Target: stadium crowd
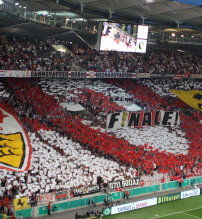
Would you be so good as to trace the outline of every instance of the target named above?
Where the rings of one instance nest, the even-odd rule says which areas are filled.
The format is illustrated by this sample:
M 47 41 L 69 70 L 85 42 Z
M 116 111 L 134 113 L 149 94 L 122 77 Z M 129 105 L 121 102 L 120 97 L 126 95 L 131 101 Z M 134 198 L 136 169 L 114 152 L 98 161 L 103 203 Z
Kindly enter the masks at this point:
M 154 51 L 149 51 L 145 54 L 109 52 L 98 51 L 88 48 L 82 48 L 77 45 L 64 41 L 46 40 L 33 40 L 25 38 L 21 39 L 14 37 L 4 36 L 0 36 L 0 69 L 5 70 L 22 70 L 45 71 L 72 71 L 76 70 L 81 71 L 110 72 L 126 72 L 147 73 L 164 75 L 165 74 L 202 74 L 202 67 L 201 65 L 202 61 L 202 57 L 193 54 L 180 52 L 158 50 Z M 54 44 L 63 45 L 68 49 L 68 53 L 55 51 L 52 46 Z
M 163 74 L 161 75 L 168 74 L 190 74 L 192 73 L 197 74 L 202 73 L 201 59 L 200 55 L 199 57 L 191 54 L 179 52 L 158 50 L 154 51 L 149 51 L 145 54 L 130 53 L 106 52 L 98 52 L 94 50 L 88 49 L 89 50 L 78 48 L 75 53 L 80 57 L 78 64 L 88 71 L 103 72 L 135 72 L 140 73 Z
M 64 53 L 58 52 L 52 48 L 49 41 L 41 40 L 33 40 L 22 38 L 0 36 L 0 69 L 5 70 L 25 70 L 48 71 L 52 70 L 57 71 L 69 71 L 71 67 L 71 59 L 70 55 Z
M 5 179 L 9 179 L 5 186 L 6 189 L 12 188 L 12 186 L 17 185 L 19 189 L 18 192 L 20 196 L 27 195 L 31 196 L 31 194 L 49 192 L 54 190 L 67 189 L 74 187 L 94 185 L 96 184 L 97 176 L 101 176 L 104 180 L 104 182 L 108 181 L 121 180 L 134 177 L 136 170 L 132 167 L 124 165 L 114 160 L 106 159 L 102 153 L 94 153 L 82 147 L 77 143 L 62 136 L 57 132 L 51 131 L 47 124 L 41 124 L 39 120 L 43 121 L 44 111 L 41 105 L 40 106 L 35 102 L 39 114 L 30 113 L 30 108 L 27 104 L 23 105 L 26 96 L 23 95 L 23 89 L 21 90 L 22 94 L 15 86 L 14 92 L 22 95 L 20 99 L 16 100 L 12 94 L 10 95 L 9 102 L 20 115 L 20 117 L 30 132 L 31 130 L 30 138 L 32 143 L 33 149 L 32 167 L 28 173 L 10 173 L 9 171 L 5 171 L 1 178 Z M 45 101 L 44 104 L 45 108 L 55 101 L 52 99 L 53 102 L 48 102 L 47 96 L 38 93 L 40 101 Z M 60 110 L 59 116 L 67 123 L 67 118 L 69 118 L 69 123 L 74 118 L 67 117 L 65 121 L 65 114 Z M 33 94 L 40 91 L 36 89 L 31 89 L 29 93 L 30 97 L 34 98 Z M 55 111 L 55 105 L 53 114 L 54 113 L 59 113 Z M 72 182 L 72 177 L 76 179 Z M 52 107 L 49 112 L 53 111 Z M 49 180 L 51 175 L 52 180 Z M 52 160 L 53 158 L 53 162 L 49 162 Z M 51 115 L 56 116 L 56 114 Z
M 33 196 L 40 194 L 77 187 L 95 185 L 98 177 L 102 177 L 105 183 L 127 179 L 139 176 L 146 181 L 149 178 L 162 178 L 176 179 L 185 174 L 190 176 L 194 174 L 194 168 L 199 166 L 201 162 L 200 148 L 201 144 L 201 126 L 195 118 L 195 113 L 188 115 L 181 113 L 182 128 L 176 127 L 172 130 L 160 127 L 146 127 L 135 131 L 131 129 L 108 133 L 105 130 L 101 132 L 101 127 L 94 129 L 88 124 L 84 123 L 82 117 L 75 116 L 65 111 L 60 105 L 60 100 L 78 101 L 71 98 L 80 95 L 75 95 L 82 87 L 86 87 L 94 92 L 102 93 L 106 98 L 110 96 L 116 99 L 121 91 L 123 97 L 128 98 L 133 100 L 137 100 L 149 109 L 164 109 L 165 105 L 171 110 L 175 105 L 169 103 L 166 98 L 157 94 L 144 85 L 145 81 L 139 81 L 135 83 L 127 79 L 124 83 L 117 80 L 112 80 L 103 82 L 99 81 L 65 80 L 48 80 L 14 79 L 8 79 L 1 85 L 1 89 L 2 96 L 1 101 L 9 104 L 17 112 L 19 117 L 29 132 L 30 137 L 33 149 L 32 165 L 29 171 L 24 173 L 11 172 L 6 170 L 2 170 L 1 181 L 5 184 L 1 189 L 5 195 Z M 193 87 L 198 88 L 198 82 L 188 81 L 183 83 L 191 84 L 190 89 Z M 164 83 L 159 81 L 159 87 L 164 87 Z M 91 120 L 100 115 L 92 114 Z M 173 82 L 173 84 L 178 83 L 174 87 L 180 86 L 180 82 Z M 162 131 L 165 138 L 161 138 Z M 103 106 L 103 114 L 106 110 Z
M 201 89 L 201 83 L 197 81 L 141 80 L 134 82 L 130 80 L 107 80 L 101 81 L 83 80 L 15 79 L 6 79 L 1 83 L 0 90 L 1 104 L 7 103 L 14 109 L 28 131 L 33 150 L 31 169 L 22 173 L 3 170 L 0 177 L 1 183 L 1 194 L 3 194 L 3 206 L 7 208 L 2 210 L 12 215 L 12 209 L 9 203 L 13 197 L 31 196 L 35 200 L 35 195 L 64 190 L 71 190 L 82 187 L 96 185 L 98 176 L 102 178 L 105 183 L 129 179 L 139 176 L 143 179 L 142 184 L 151 178 L 174 180 L 180 178 L 185 175 L 190 176 L 194 175 L 194 169 L 200 166 L 202 161 L 201 152 L 202 128 L 199 122 L 202 117 L 200 112 L 195 112 L 171 93 L 169 89 Z M 20 39 L 15 37 L 0 36 L 0 69 L 5 70 L 61 71 L 79 70 L 101 72 L 130 72 L 160 74 L 202 74 L 202 57 L 191 54 L 169 51 L 150 51 L 145 54 L 107 52 L 100 52 L 87 48 L 81 48 L 63 41 Z M 145 127 L 135 131 L 129 128 L 125 130 L 117 130 L 112 133 L 104 129 L 104 121 L 108 113 L 124 110 L 124 105 L 120 105 L 115 101 L 130 101 L 137 104 L 144 110 L 180 110 L 181 126 L 176 128 L 158 127 Z M 71 103 L 79 103 L 88 111 L 87 115 L 70 113 L 61 106 L 62 102 Z M 68 54 L 58 52 L 53 49 L 52 44 L 64 44 L 69 50 Z
M 163 79 L 159 80 L 160 79 L 149 80 L 145 79 L 140 82 L 143 84 L 143 85 L 148 87 L 152 90 L 157 94 L 163 97 L 169 97 L 167 98 L 176 97 L 176 95 L 169 91 L 172 89 L 174 89 L 181 90 L 179 89 L 186 90 L 200 90 L 202 89 L 202 85 L 200 81 L 194 80 L 181 80 L 179 84 L 179 81 L 171 80 L 166 79 L 168 80 Z

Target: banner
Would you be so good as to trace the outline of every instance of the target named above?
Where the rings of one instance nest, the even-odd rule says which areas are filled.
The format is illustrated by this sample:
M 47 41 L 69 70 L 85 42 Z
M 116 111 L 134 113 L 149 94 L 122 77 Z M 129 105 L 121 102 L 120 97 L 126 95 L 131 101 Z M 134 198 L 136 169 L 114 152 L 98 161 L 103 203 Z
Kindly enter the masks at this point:
M 21 197 L 23 198 L 14 199 L 13 204 L 15 211 L 20 210 L 31 208 L 30 204 L 29 203 L 29 197 Z
M 50 202 L 55 202 L 56 198 L 55 200 L 55 194 L 53 193 L 49 193 L 45 194 L 42 194 L 37 196 L 37 204 L 40 205 L 46 205 Z
M 179 191 L 178 193 L 170 194 L 163 196 L 157 197 L 157 203 L 160 204 L 168 202 L 177 200 L 181 199 L 181 194 Z
M 89 72 L 81 71 L 34 71 L 30 71 L 10 70 L 0 70 L 0 77 L 18 77 L 22 78 L 27 77 L 36 77 L 65 78 L 116 78 L 153 78 L 158 77 L 156 78 L 161 78 L 162 76 L 161 74 L 139 73 L 138 71 L 132 73 L 130 72 L 101 72 L 87 71 Z M 189 74 L 191 75 L 185 74 L 179 74 L 175 75 L 171 74 L 165 74 L 167 75 L 163 75 L 163 78 L 167 77 L 165 78 L 181 79 L 190 77 L 191 78 L 202 78 L 202 74 Z
M 0 77 L 6 77 L 6 70 L 0 70 Z
M 176 74 L 173 79 L 178 79 L 179 80 L 185 78 L 189 78 L 190 76 L 190 74 Z
M 169 126 L 174 127 L 172 126 L 177 126 L 180 124 L 180 120 L 179 111 L 156 111 L 148 112 L 141 111 L 137 112 L 122 112 L 114 113 L 107 115 L 107 119 L 106 126 L 107 129 L 117 129 L 127 127 L 140 128 L 146 126 L 157 126 L 155 125 Z
M 69 191 L 59 191 L 55 193 L 55 197 L 56 201 L 61 201 L 66 200 L 70 198 Z
M 202 111 L 202 90 L 191 90 L 187 91 L 183 90 L 171 90 L 171 92 L 175 94 L 177 96 L 184 102 L 193 108 L 198 109 L 196 110 Z
M 202 74 L 192 74 L 191 73 L 190 78 L 202 78 Z
M 92 186 L 84 187 L 73 189 L 73 192 L 75 197 L 77 196 L 81 196 L 89 194 L 98 193 L 100 191 L 100 187 L 97 185 Z
M 6 169 L 12 171 L 17 171 L 22 172 L 28 170 L 30 165 L 31 147 L 27 132 L 25 130 L 22 125 L 18 119 L 13 113 L 9 111 L 7 106 L 5 105 L 0 105 L 0 160 L 0 169 Z
M 131 78 L 138 78 L 138 73 L 132 73 L 131 76 Z
M 96 77 L 96 73 L 93 71 L 88 71 L 90 72 L 86 72 L 86 78 L 95 78 Z
M 138 73 L 138 78 L 150 78 L 150 73 Z
M 117 181 L 109 183 L 109 185 L 110 189 L 125 188 L 125 187 L 138 186 L 140 181 L 140 178 L 139 177 L 135 177 L 137 178 L 129 179 L 130 180 Z
M 200 189 L 198 188 L 196 189 L 190 190 L 181 192 L 181 199 L 187 198 L 195 196 L 199 196 L 200 194 Z
M 132 203 L 124 204 L 116 206 L 109 208 L 104 209 L 103 212 L 104 215 L 116 214 L 125 212 L 138 209 L 146 207 L 153 206 L 157 204 L 157 199 L 156 197 L 154 198 L 148 199 L 140 201 L 137 201 Z
M 31 71 L 26 71 L 12 70 L 7 70 L 6 73 L 7 77 L 21 77 L 22 78 L 27 77 L 31 77 Z
M 31 71 L 27 71 L 13 70 L 0 70 L 0 77 L 18 77 L 22 78 L 27 77 L 31 77 Z

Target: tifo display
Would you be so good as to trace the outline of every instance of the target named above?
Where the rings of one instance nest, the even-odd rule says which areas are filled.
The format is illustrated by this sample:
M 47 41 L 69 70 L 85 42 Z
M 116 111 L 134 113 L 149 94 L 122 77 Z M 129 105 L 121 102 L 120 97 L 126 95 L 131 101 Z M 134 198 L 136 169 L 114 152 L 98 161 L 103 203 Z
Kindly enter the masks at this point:
M 117 80 L 93 80 L 47 79 L 31 79 L 8 78 L 2 79 L 1 88 L 1 100 L 4 104 L 1 118 L 3 131 L 10 129 L 10 133 L 2 131 L 2 145 L 7 150 L 1 149 L 3 153 L 1 159 L 7 158 L 14 166 L 15 153 L 20 158 L 20 151 L 16 152 L 12 149 L 10 153 L 7 146 L 13 147 L 11 138 L 3 139 L 6 135 L 21 132 L 25 129 L 23 137 L 25 144 L 23 169 L 12 168 L 12 172 L 6 169 L 2 170 L 2 178 L 5 191 L 18 187 L 13 193 L 19 197 L 29 196 L 36 199 L 36 195 L 51 193 L 51 191 L 62 192 L 58 197 L 63 198 L 63 191 L 71 191 L 70 197 L 98 192 L 102 188 L 109 188 L 113 190 L 138 186 L 142 186 L 174 180 L 179 180 L 183 178 L 200 175 L 201 163 L 200 159 L 201 137 L 201 112 L 193 110 L 170 92 L 172 88 L 179 89 L 185 83 L 188 90 L 198 89 L 201 84 L 196 81 L 174 81 L 152 80 L 148 79 L 135 81 L 127 79 L 121 82 Z M 141 107 L 141 111 L 133 112 L 122 112 L 125 108 L 124 104 L 129 101 Z M 83 110 L 71 111 L 66 105 L 75 105 L 81 104 Z M 107 115 L 109 115 L 113 129 L 105 129 Z M 116 129 L 116 124 L 128 124 L 129 120 L 131 125 L 122 129 Z M 6 120 L 14 121 L 15 116 L 19 118 L 19 122 L 11 123 Z M 123 105 L 117 105 L 116 100 L 123 101 Z M 26 132 L 28 132 L 27 139 L 31 146 L 25 142 L 26 138 Z M 17 139 L 18 144 L 22 146 L 21 139 Z M 124 118 L 124 113 L 130 116 Z M 4 156 L 8 151 L 10 156 Z M 141 123 L 142 128 L 136 125 Z M 65 107 L 60 103 L 66 103 Z M 100 186 L 98 187 L 98 177 Z M 29 160 L 31 164 L 29 169 Z
M 146 126 L 154 126 L 158 125 L 165 126 L 177 126 L 181 123 L 180 122 L 179 112 L 161 111 L 156 111 L 148 112 L 141 111 L 137 112 L 124 112 L 109 114 L 107 117 L 107 123 L 106 128 L 109 129 L 116 129 L 120 128 L 129 127 L 140 128 Z
M 28 170 L 30 166 L 31 146 L 30 141 L 28 137 L 27 130 L 25 130 L 22 124 L 19 120 L 15 114 L 14 116 L 11 111 L 9 112 L 8 108 L 10 108 L 6 105 L 0 105 L 0 149 L 1 147 L 0 154 L 0 168 L 6 169 L 12 171 L 26 171 Z
M 201 90 L 201 56 L 193 54 L 159 50 L 150 50 L 145 54 L 132 53 L 138 51 L 143 53 L 146 48 L 146 43 L 142 46 L 140 42 L 147 43 L 148 27 L 143 25 L 135 26 L 121 26 L 117 24 L 105 22 L 102 31 L 101 47 L 103 40 L 109 41 L 117 51 L 113 51 L 104 43 L 104 50 L 98 51 L 72 43 L 54 40 L 41 40 L 21 39 L 17 37 L 1 36 L 0 53 L 0 164 L 1 173 L 0 178 L 1 185 L 2 203 L 8 210 L 10 216 L 12 209 L 16 210 L 17 216 L 21 214 L 26 217 L 47 215 L 51 211 L 56 212 L 105 203 L 108 213 L 115 214 L 177 200 L 199 195 L 199 190 L 195 189 L 201 183 L 202 167 L 201 147 L 202 137 Z M 161 192 L 182 187 L 186 191 L 167 195 L 163 194 L 159 197 L 154 197 L 154 192 Z M 120 202 L 123 198 L 128 202 L 132 198 L 150 193 L 151 198 L 132 200 L 128 204 Z M 68 54 L 55 51 L 52 45 L 63 45 L 67 48 Z M 121 47 L 121 51 L 130 50 L 130 52 L 119 52 Z

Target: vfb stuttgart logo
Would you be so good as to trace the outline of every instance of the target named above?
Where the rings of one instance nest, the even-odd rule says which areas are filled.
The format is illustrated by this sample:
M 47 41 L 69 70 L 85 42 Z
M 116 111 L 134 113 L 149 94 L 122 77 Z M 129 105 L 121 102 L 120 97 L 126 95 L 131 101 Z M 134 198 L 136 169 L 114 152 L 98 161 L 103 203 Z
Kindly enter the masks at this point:
M 26 170 L 29 168 L 30 164 L 30 159 L 31 147 L 27 133 L 18 119 L 10 112 L 9 112 L 5 106 L 0 106 L 0 168 L 7 169 L 13 171 L 17 171 L 21 172 Z

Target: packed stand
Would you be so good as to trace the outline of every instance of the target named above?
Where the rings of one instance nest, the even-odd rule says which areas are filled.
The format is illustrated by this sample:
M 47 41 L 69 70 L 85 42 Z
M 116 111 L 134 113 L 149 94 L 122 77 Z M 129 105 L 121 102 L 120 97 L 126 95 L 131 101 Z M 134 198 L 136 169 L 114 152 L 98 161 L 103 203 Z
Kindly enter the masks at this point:
M 188 75 L 193 74 L 202 74 L 202 57 L 192 54 L 175 51 L 153 50 L 148 50 L 146 54 L 131 53 L 109 52 L 97 51 L 88 47 L 82 48 L 77 45 L 65 41 L 53 40 L 45 40 L 21 38 L 6 36 L 1 35 L 0 38 L 0 69 L 5 70 L 22 70 L 45 71 L 89 71 L 113 73 L 123 72 L 146 73 L 165 75 L 166 74 L 184 74 Z M 54 44 L 66 46 L 68 52 L 60 52 L 55 50 L 52 46 Z
M 0 69 L 5 70 L 24 70 L 47 71 L 70 71 L 72 63 L 71 60 L 71 54 L 67 54 L 59 52 L 55 50 L 51 47 L 52 42 L 47 40 L 32 39 L 12 37 L 4 36 L 0 36 Z
M 146 143 L 156 149 L 169 152 L 187 154 L 188 143 L 185 137 L 185 133 L 181 131 L 178 127 L 171 129 L 159 127 L 143 127 L 145 128 L 135 130 L 127 127 L 127 133 L 125 130 L 121 129 L 112 132 L 112 134 L 119 138 L 123 138 L 128 140 L 131 144 L 138 145 L 143 145 Z M 58 98 L 59 98 L 57 95 L 60 94 L 60 100 L 61 99 L 65 98 L 65 100 L 71 99 L 72 95 L 67 92 L 77 93 L 81 88 L 86 87 L 92 91 L 90 92 L 96 92 L 103 93 L 110 98 L 115 102 L 118 100 L 123 102 L 127 101 L 131 101 L 140 104 L 134 96 L 125 90 L 116 86 L 103 82 L 99 80 L 94 81 L 86 80 L 74 80 L 66 79 L 68 80 L 41 79 L 39 83 L 48 94 L 53 95 Z M 99 111 L 97 113 L 93 113 L 93 117 L 88 118 L 92 121 L 91 126 L 93 125 Z M 99 120 L 104 120 L 102 127 L 103 129 L 106 125 L 106 117 L 98 117 Z M 103 106 L 101 115 L 106 115 L 107 112 Z M 91 102 L 87 97 L 84 101 L 91 103 Z M 112 112 L 118 112 L 115 107 Z M 91 97 L 92 102 L 96 98 Z M 162 133 L 165 136 L 162 139 Z
M 60 105 L 61 101 L 67 100 L 74 101 L 75 94 L 74 90 L 78 90 L 87 87 L 95 92 L 100 93 L 107 97 L 112 96 L 114 100 L 119 99 L 119 90 L 123 96 L 129 100 L 137 100 L 141 103 L 148 109 L 163 109 L 165 103 L 170 110 L 175 106 L 168 104 L 168 101 L 144 86 L 140 82 L 136 83 L 126 80 L 123 84 L 119 81 L 111 80 L 106 83 L 94 81 L 83 82 L 83 81 L 46 80 L 18 79 L 6 79 L 4 83 L 3 93 L 8 93 L 10 98 L 2 97 L 2 100 L 12 106 L 17 113 L 27 129 L 32 143 L 33 150 L 32 165 L 29 171 L 24 173 L 13 173 L 9 171 L 3 170 L 2 178 L 5 182 L 5 192 L 10 191 L 14 188 L 18 188 L 16 192 L 21 196 L 27 195 L 31 196 L 33 195 L 88 185 L 92 185 L 96 184 L 96 179 L 100 176 L 107 182 L 133 178 L 136 176 L 140 176 L 146 179 L 153 175 L 158 173 L 160 177 L 168 176 L 173 177 L 181 177 L 188 169 L 187 175 L 193 174 L 194 168 L 198 166 L 201 161 L 200 151 L 201 141 L 200 132 L 197 131 L 198 123 L 193 121 L 191 116 L 181 114 L 182 122 L 182 131 L 179 127 L 172 130 L 166 128 L 158 127 L 145 128 L 138 130 L 128 130 L 125 136 L 120 130 L 115 133 L 108 133 L 106 130 L 102 132 L 98 129 L 94 129 L 88 124 L 84 123 L 82 117 L 72 115 L 64 110 Z M 93 115 L 92 119 L 101 115 Z M 161 139 L 162 131 L 165 138 Z M 191 123 L 195 125 L 190 128 Z
M 132 93 L 135 97 L 143 101 L 150 109 L 167 110 L 180 110 L 180 116 L 181 122 L 180 129 L 182 129 L 181 137 L 185 136 L 188 141 L 182 142 L 180 143 L 184 143 L 188 142 L 189 146 L 188 153 L 190 162 L 184 163 L 184 166 L 190 167 L 191 162 L 193 166 L 201 165 L 201 157 L 202 127 L 199 120 L 195 118 L 200 118 L 201 112 L 197 112 L 185 104 L 181 103 L 183 102 L 177 98 L 174 99 L 178 101 L 173 101 L 169 96 L 165 97 L 161 96 L 152 90 L 149 86 L 142 85 L 142 80 L 134 82 L 130 80 L 125 80 L 123 83 L 119 80 L 109 80 L 112 84 L 120 87 L 123 89 L 130 88 L 128 92 Z M 190 83 L 190 89 L 197 88 L 198 90 L 201 86 L 201 82 L 195 81 L 182 82 L 183 83 L 187 83 L 186 89 L 188 89 Z M 161 86 L 161 80 L 158 80 L 158 90 L 162 90 L 165 85 L 165 82 L 162 83 L 162 89 Z M 173 82 L 173 84 L 176 84 L 175 88 L 180 87 L 181 81 Z M 147 83 L 152 85 L 153 80 L 149 81 L 148 79 Z M 177 105 L 180 105 L 179 109 Z
M 143 85 L 148 87 L 156 93 L 162 97 L 166 97 L 170 98 L 173 97 L 175 98 L 177 96 L 170 91 L 171 89 L 184 90 L 201 90 L 202 88 L 202 84 L 200 80 L 190 80 L 192 79 L 187 80 L 183 80 L 177 81 L 179 80 L 159 79 L 154 79 L 152 80 L 144 79 L 140 81 Z
M 97 179 L 98 176 L 103 178 L 105 183 L 111 181 L 128 179 L 134 177 L 136 173 L 136 169 L 132 166 L 128 166 L 113 159 L 108 159 L 104 154 L 88 150 L 88 148 L 82 146 L 78 143 L 74 142 L 58 132 L 52 131 L 45 123 L 41 124 L 37 118 L 43 118 L 43 109 L 37 117 L 35 112 L 30 113 L 30 105 L 23 105 L 23 109 L 19 107 L 24 99 L 18 99 L 17 101 L 11 93 L 12 98 L 8 100 L 8 103 L 12 105 L 17 112 L 20 113 L 20 117 L 24 124 L 30 132 L 29 136 L 32 144 L 33 150 L 32 165 L 29 171 L 24 173 L 14 173 L 4 170 L 3 169 L 2 180 L 6 180 L 4 187 L 4 191 L 9 191 L 16 186 L 17 190 L 15 194 L 18 194 L 20 197 L 46 193 L 63 189 L 70 189 L 85 186 L 96 185 Z M 58 117 L 66 118 L 61 113 Z M 48 104 L 46 97 L 43 101 L 46 100 L 44 104 Z M 17 88 L 14 92 L 18 93 Z
M 174 51 L 162 51 L 164 50 L 149 51 L 145 54 L 131 53 L 109 52 L 98 52 L 94 50 L 88 49 L 89 50 L 79 48 L 75 48 L 75 52 L 79 57 L 78 65 L 85 69 L 89 71 L 102 72 L 134 72 L 141 73 L 162 74 L 160 75 L 169 74 L 202 74 L 202 57 L 191 54 Z

